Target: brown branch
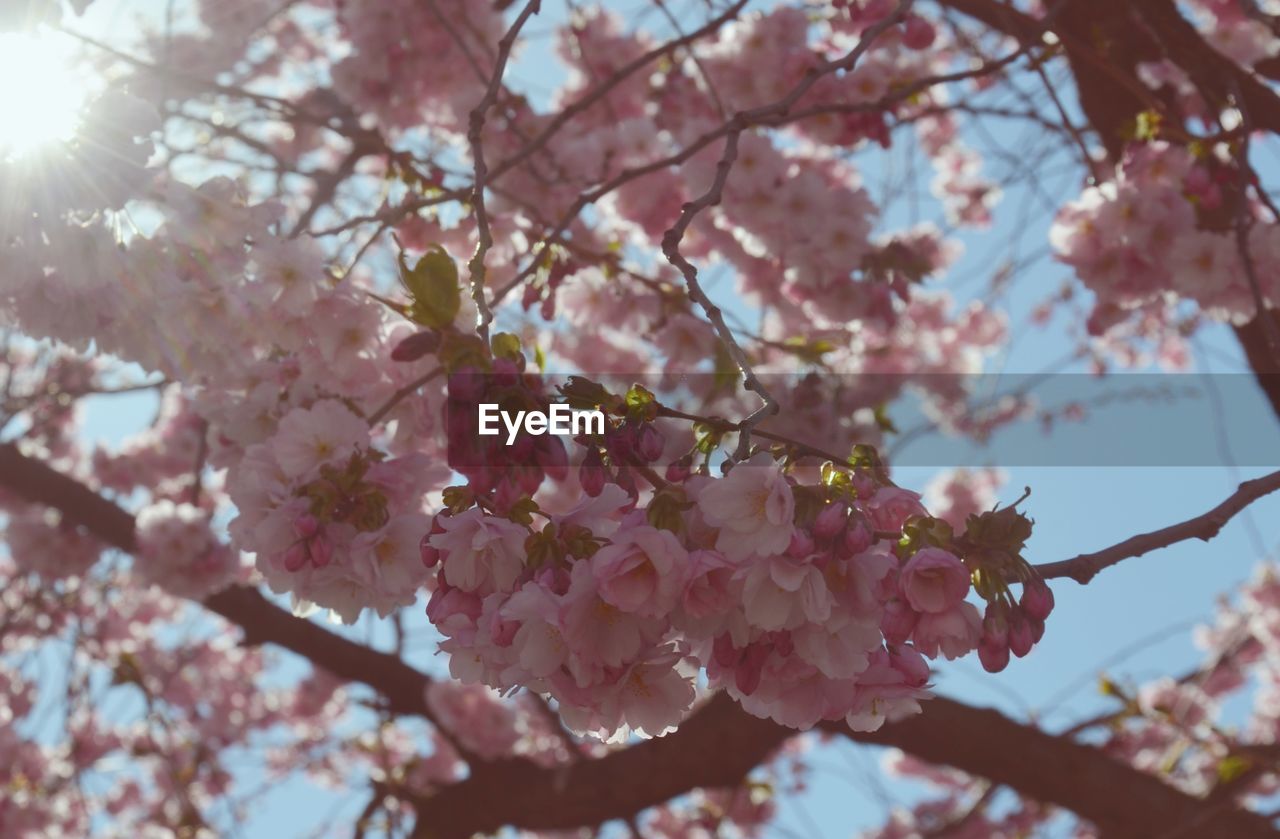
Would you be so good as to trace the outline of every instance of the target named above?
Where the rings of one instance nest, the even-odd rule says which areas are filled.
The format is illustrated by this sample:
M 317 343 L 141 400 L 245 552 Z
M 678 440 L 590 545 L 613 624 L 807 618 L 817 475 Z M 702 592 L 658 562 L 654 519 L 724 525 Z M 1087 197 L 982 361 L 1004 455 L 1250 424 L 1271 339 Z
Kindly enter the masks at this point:
M 796 732 L 749 715 L 723 693 L 699 708 L 671 735 L 642 742 L 596 759 L 584 759 L 563 767 L 543 768 L 524 758 L 473 763 L 470 777 L 416 803 L 420 814 L 414 836 L 447 839 L 513 826 L 533 830 L 569 829 L 629 816 L 699 787 L 733 787 Z M 927 703 L 925 713 L 888 725 L 873 734 L 851 733 L 836 723 L 824 726 L 861 742 L 897 747 L 922 759 L 945 764 L 1007 786 L 1031 798 L 1064 806 L 1112 836 L 1150 836 L 1198 821 L 1197 836 L 1206 839 L 1251 839 L 1276 835 L 1262 816 L 1215 802 L 1209 805 L 1090 748 L 1009 719 L 1000 714 L 939 698 Z M 277 643 L 345 679 L 370 685 L 384 695 L 394 711 L 431 717 L 424 697 L 428 678 L 391 655 L 372 651 L 277 608 L 255 590 L 235 586 L 205 601 L 206 606 L 243 627 L 248 641 Z M 58 508 L 66 521 L 85 528 L 103 541 L 122 550 L 136 549 L 133 516 L 89 488 L 6 445 L 0 445 L 0 484 L 31 502 Z M 1204 818 L 1207 805 L 1215 808 L 1211 818 Z
M 493 243 L 484 195 L 488 170 L 483 151 L 482 138 L 488 112 L 496 103 L 511 52 L 520 31 L 529 18 L 540 11 L 541 0 L 530 0 L 499 42 L 497 60 L 485 94 L 470 113 L 468 137 L 473 159 L 474 181 L 471 200 L 478 230 L 478 240 L 476 250 L 469 263 L 471 293 L 477 309 L 477 333 L 487 344 L 488 331 L 493 315 L 485 294 L 486 269 L 485 258 Z
M 490 179 L 494 180 L 521 163 L 545 146 L 568 121 L 600 101 L 613 89 L 643 67 L 681 47 L 688 45 L 717 30 L 734 18 L 745 7 L 747 0 L 737 0 L 725 12 L 709 21 L 702 27 L 688 34 L 660 45 L 635 58 L 557 114 L 540 133 L 507 159 L 501 162 L 490 174 Z
M 600 758 L 548 770 L 512 763 L 492 768 L 417 802 L 419 819 L 413 835 L 419 839 L 459 839 L 509 826 L 538 831 L 566 830 L 629 817 L 694 788 L 732 788 L 797 732 L 751 716 L 722 693 L 693 713 L 673 735 L 647 740 Z M 1008 786 L 1032 799 L 1062 805 L 1097 826 L 1106 836 L 1149 837 L 1203 817 L 1208 804 L 1090 748 L 1011 720 L 996 711 L 974 708 L 940 697 L 927 703 L 924 713 L 886 726 L 871 734 L 850 732 L 841 721 L 823 727 L 859 742 L 896 747 L 929 761 L 949 765 Z M 1197 836 L 1207 839 L 1275 836 L 1266 819 L 1254 813 L 1227 806 L 1202 823 Z
M 418 390 L 444 373 L 444 367 L 436 367 L 399 389 L 368 418 L 367 423 L 370 427 L 375 427 L 404 399 L 410 396 Z
M 381 693 L 393 713 L 419 715 L 435 722 L 424 696 L 430 678 L 404 663 L 398 657 L 367 648 L 295 616 L 268 601 L 257 589 L 234 585 L 203 600 L 202 605 L 242 628 L 245 644 L 272 643 L 292 651 L 346 681 L 365 684 Z M 13 443 L 0 446 L 0 485 L 28 501 L 58 510 L 66 523 L 78 526 L 110 546 L 130 554 L 137 550 L 134 516 L 76 480 L 35 459 L 23 455 Z M 466 748 L 453 744 L 469 763 L 475 759 Z M 452 735 L 438 725 L 446 739 Z
M 1134 536 L 1103 550 L 1070 559 L 1036 566 L 1037 571 L 1046 579 L 1068 577 L 1081 584 L 1086 584 L 1101 571 L 1126 559 L 1134 557 L 1190 539 L 1210 540 L 1216 536 L 1227 522 L 1254 501 L 1280 489 L 1280 470 L 1262 477 L 1241 483 L 1237 491 L 1211 510 L 1188 520 L 1151 532 Z
M 854 68 L 861 57 L 884 31 L 900 22 L 911 4 L 911 0 L 901 0 L 893 12 L 867 30 L 852 50 L 840 59 L 826 62 L 814 68 L 784 98 L 768 105 L 735 114 L 728 122 L 724 149 L 717 164 L 713 182 L 702 196 L 684 205 L 680 216 L 662 238 L 662 251 L 668 262 L 680 272 L 685 281 L 689 297 L 698 304 L 713 326 L 721 342 L 743 376 L 745 390 L 755 393 L 763 403 L 739 424 L 737 445 L 733 460 L 742 461 L 749 455 L 751 430 L 766 417 L 778 413 L 779 404 L 755 374 L 750 360 L 725 322 L 722 311 L 710 298 L 700 284 L 697 270 L 680 252 L 679 247 L 689 227 L 699 213 L 721 202 L 724 188 L 736 158 L 741 135 L 749 127 L 787 116 L 798 101 L 823 77 L 836 72 L 847 72 Z

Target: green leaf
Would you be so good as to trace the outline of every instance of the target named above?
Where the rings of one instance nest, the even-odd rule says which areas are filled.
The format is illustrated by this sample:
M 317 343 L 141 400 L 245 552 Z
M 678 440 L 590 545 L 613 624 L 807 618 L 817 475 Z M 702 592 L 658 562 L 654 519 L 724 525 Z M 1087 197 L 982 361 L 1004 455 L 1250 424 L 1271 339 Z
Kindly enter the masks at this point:
M 1219 778 L 1223 783 L 1228 783 L 1240 777 L 1253 767 L 1252 761 L 1246 757 L 1239 755 L 1229 755 L 1218 762 L 1217 770 Z
M 683 513 L 692 507 L 693 503 L 688 501 L 683 491 L 675 487 L 668 487 L 655 495 L 651 501 L 646 512 L 646 518 L 650 525 L 658 529 L 667 530 L 678 535 L 684 531 L 684 522 Z
M 420 324 L 439 329 L 451 325 L 461 306 L 461 297 L 458 268 L 452 258 L 439 245 L 433 245 L 410 270 L 402 254 L 400 258 L 401 279 L 405 288 L 414 301 L 409 309 L 410 317 Z
M 821 364 L 824 355 L 835 350 L 835 345 L 829 341 L 822 339 L 811 339 L 799 336 L 795 336 L 786 339 L 783 343 L 783 348 L 807 363 L 814 364 Z
M 532 515 L 540 510 L 539 506 L 533 499 L 528 496 L 522 496 L 513 503 L 507 514 L 507 518 L 514 522 L 528 526 L 532 523 Z
M 652 392 L 638 384 L 634 384 L 627 392 L 625 396 L 625 401 L 628 408 L 635 409 L 642 409 L 651 404 L 655 398 Z
M 476 336 L 450 331 L 442 333 L 442 341 L 436 357 L 447 372 L 452 372 L 468 367 L 480 370 L 489 370 L 492 366 L 483 340 Z
M 464 486 L 453 486 L 445 488 L 442 495 L 444 504 L 452 513 L 457 514 L 469 509 L 475 502 L 474 494 L 470 487 Z
M 494 357 L 512 360 L 518 359 L 521 354 L 521 345 L 518 337 L 510 333 L 503 332 L 495 334 L 492 338 L 491 344 Z
M 591 409 L 599 407 L 607 408 L 617 399 L 603 385 L 580 376 L 570 376 L 565 384 L 559 386 L 558 390 L 570 406 L 579 409 Z
M 873 416 L 877 426 L 882 432 L 894 434 L 899 433 L 899 430 L 888 415 L 887 410 L 887 406 L 884 402 L 873 408 Z

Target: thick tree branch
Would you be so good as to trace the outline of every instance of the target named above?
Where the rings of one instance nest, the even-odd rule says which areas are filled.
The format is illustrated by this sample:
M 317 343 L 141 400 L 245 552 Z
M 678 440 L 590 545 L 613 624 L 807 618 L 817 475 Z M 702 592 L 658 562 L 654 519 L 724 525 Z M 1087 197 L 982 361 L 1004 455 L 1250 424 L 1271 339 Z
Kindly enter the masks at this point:
M 1228 521 L 1256 500 L 1280 489 L 1280 470 L 1262 477 L 1241 483 L 1236 492 L 1212 509 L 1198 516 L 1158 530 L 1134 536 L 1103 550 L 1061 561 L 1035 566 L 1045 579 L 1068 577 L 1081 584 L 1086 584 L 1101 571 L 1125 559 L 1134 557 L 1190 539 L 1210 540 L 1218 534 Z
M 513 826 L 533 830 L 568 829 L 630 816 L 696 788 L 732 787 L 797 732 L 751 716 L 724 694 L 712 698 L 671 735 L 646 741 L 602 757 L 548 769 L 521 758 L 473 763 L 470 777 L 420 801 L 416 836 L 446 839 Z M 943 763 L 1008 786 L 1029 797 L 1068 808 L 1112 836 L 1153 836 L 1196 822 L 1198 838 L 1245 839 L 1275 835 L 1264 818 L 1253 813 L 1193 798 L 1096 750 L 1009 719 L 1000 714 L 939 698 L 927 703 L 925 712 L 868 734 L 852 733 L 839 724 L 826 727 L 859 741 L 897 747 L 924 760 Z M 278 609 L 255 590 L 235 586 L 204 601 L 205 606 L 244 628 L 248 641 L 277 643 L 347 680 L 368 684 L 383 694 L 395 712 L 431 717 L 423 695 L 429 679 L 393 656 L 370 650 Z M 0 485 L 27 500 L 60 510 L 65 521 L 85 528 L 106 543 L 127 552 L 136 548 L 134 520 L 129 513 L 77 481 L 5 444 L 0 446 Z
M 749 715 L 722 693 L 689 717 L 675 734 L 646 741 L 604 757 L 552 770 L 512 764 L 456 784 L 419 803 L 418 839 L 453 839 L 512 825 L 530 830 L 562 830 L 630 816 L 695 787 L 732 787 L 796 732 Z M 946 764 L 1011 787 L 1030 798 L 1062 805 L 1093 823 L 1108 837 L 1147 837 L 1164 835 L 1192 822 L 1200 825 L 1195 835 L 1204 839 L 1275 836 L 1264 817 L 1240 809 L 1217 809 L 1093 749 L 1014 721 L 993 710 L 976 709 L 941 697 L 927 703 L 923 714 L 890 724 L 871 734 L 850 732 L 841 722 L 824 727 L 860 742 L 896 747 L 928 761 Z
M 392 712 L 433 717 L 423 697 L 429 678 L 392 655 L 378 652 L 330 632 L 309 621 L 297 617 L 271 603 L 256 589 L 236 585 L 201 601 L 205 607 L 241 627 L 247 644 L 273 643 L 302 656 L 344 680 L 369 685 L 385 697 Z M 136 551 L 135 520 L 131 514 L 81 483 L 20 452 L 13 443 L 0 445 L 0 486 L 27 500 L 60 511 L 63 521 L 83 528 L 106 544 L 126 552 Z

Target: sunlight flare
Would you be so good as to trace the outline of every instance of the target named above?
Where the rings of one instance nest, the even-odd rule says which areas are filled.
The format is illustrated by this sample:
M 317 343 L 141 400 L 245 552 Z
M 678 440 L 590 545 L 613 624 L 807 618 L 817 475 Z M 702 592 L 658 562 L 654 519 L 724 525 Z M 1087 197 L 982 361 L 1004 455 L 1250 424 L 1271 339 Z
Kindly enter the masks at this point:
M 0 157 L 18 157 L 52 143 L 71 139 L 75 134 L 91 84 L 89 78 L 75 68 L 73 45 L 66 39 L 44 34 L 0 33 Z

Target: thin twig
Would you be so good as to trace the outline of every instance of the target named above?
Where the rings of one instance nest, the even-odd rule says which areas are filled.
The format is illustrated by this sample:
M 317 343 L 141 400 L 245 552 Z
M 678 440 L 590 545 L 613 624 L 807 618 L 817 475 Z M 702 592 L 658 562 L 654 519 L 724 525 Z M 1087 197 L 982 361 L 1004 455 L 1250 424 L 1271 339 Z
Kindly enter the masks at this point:
M 396 391 L 391 397 L 368 418 L 367 422 L 370 427 L 376 426 L 404 399 L 411 395 L 423 386 L 441 375 L 444 371 L 442 367 L 437 367 Z
M 752 125 L 787 116 L 794 105 L 823 77 L 834 72 L 851 70 L 880 34 L 901 21 L 913 0 L 901 0 L 893 12 L 866 30 L 855 47 L 842 58 L 817 65 L 783 98 L 766 106 L 738 113 L 729 121 L 725 144 L 712 184 L 702 196 L 685 204 L 677 221 L 662 237 L 663 255 L 684 277 L 689 297 L 698 304 L 715 329 L 722 344 L 741 372 L 746 390 L 753 392 L 761 399 L 761 405 L 739 424 L 737 446 L 733 456 L 734 461 L 744 460 L 749 455 L 751 430 L 766 417 L 778 413 L 780 405 L 755 374 L 750 360 L 725 322 L 723 312 L 710 298 L 700 284 L 697 270 L 680 252 L 679 247 L 689 227 L 700 212 L 721 202 L 725 185 L 737 157 L 739 140 L 743 132 Z
M 1103 550 L 1065 560 L 1034 566 L 1044 579 L 1068 577 L 1083 585 L 1087 583 L 1101 571 L 1126 559 L 1134 557 L 1190 539 L 1210 540 L 1218 534 L 1228 521 L 1255 501 L 1280 489 L 1280 470 L 1262 477 L 1241 483 L 1236 492 L 1212 509 L 1200 515 L 1176 524 L 1148 533 L 1134 536 Z
M 505 71 L 512 49 L 520 31 L 529 18 L 540 10 L 541 0 L 530 0 L 499 42 L 499 49 L 493 73 L 484 96 L 470 113 L 468 137 L 473 159 L 474 181 L 471 200 L 478 230 L 477 247 L 469 263 L 471 292 L 477 309 L 476 333 L 488 343 L 488 328 L 493 316 L 484 291 L 486 276 L 485 258 L 493 243 L 484 195 L 488 171 L 482 147 L 483 132 L 488 111 L 496 103 Z

